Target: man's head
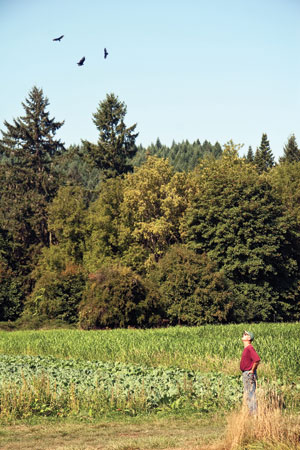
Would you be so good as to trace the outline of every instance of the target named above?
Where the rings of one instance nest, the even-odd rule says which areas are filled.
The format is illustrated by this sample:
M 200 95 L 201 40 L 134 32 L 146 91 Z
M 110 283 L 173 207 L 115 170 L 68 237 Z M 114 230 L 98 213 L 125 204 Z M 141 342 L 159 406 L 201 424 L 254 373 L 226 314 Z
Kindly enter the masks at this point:
M 254 339 L 254 334 L 252 332 L 248 331 L 244 331 L 243 333 L 242 340 L 245 341 L 252 342 Z

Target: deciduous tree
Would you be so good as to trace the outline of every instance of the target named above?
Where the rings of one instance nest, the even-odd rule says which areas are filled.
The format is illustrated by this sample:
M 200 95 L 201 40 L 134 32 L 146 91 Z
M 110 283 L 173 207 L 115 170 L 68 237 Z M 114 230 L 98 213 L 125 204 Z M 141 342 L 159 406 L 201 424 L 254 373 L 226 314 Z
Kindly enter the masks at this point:
M 212 262 L 206 254 L 199 255 L 192 250 L 183 245 L 176 245 L 170 247 L 166 253 L 151 270 L 149 276 L 153 283 L 157 286 L 160 293 L 162 304 L 166 312 L 166 316 L 170 324 L 200 325 L 207 323 L 219 323 L 226 322 L 230 317 L 230 311 L 232 307 L 231 293 L 228 289 L 226 278 L 222 272 L 218 271 L 216 263 Z
M 230 286 L 234 294 L 233 321 L 249 320 L 270 320 L 279 319 L 284 320 L 290 318 L 295 310 L 299 269 L 298 239 L 295 230 L 295 222 L 284 214 L 281 203 L 274 195 L 270 184 L 264 175 L 258 177 L 255 167 L 244 160 L 226 153 L 220 160 L 204 162 L 198 170 L 198 189 L 192 204 L 186 211 L 182 225 L 182 238 L 189 247 L 200 254 L 206 253 L 208 257 L 217 263 L 218 269 L 223 271 L 230 282 Z
M 166 160 L 155 157 L 149 157 L 144 165 L 137 169 L 132 174 L 128 174 L 124 181 L 123 200 L 121 207 L 121 214 L 120 218 L 122 227 L 120 235 L 120 240 L 126 242 L 129 246 L 137 244 L 141 246 L 147 251 L 148 255 L 156 260 L 161 256 L 169 245 L 176 242 L 180 239 L 179 230 L 179 220 L 186 207 L 186 175 L 182 173 L 178 173 L 174 174 L 173 170 Z

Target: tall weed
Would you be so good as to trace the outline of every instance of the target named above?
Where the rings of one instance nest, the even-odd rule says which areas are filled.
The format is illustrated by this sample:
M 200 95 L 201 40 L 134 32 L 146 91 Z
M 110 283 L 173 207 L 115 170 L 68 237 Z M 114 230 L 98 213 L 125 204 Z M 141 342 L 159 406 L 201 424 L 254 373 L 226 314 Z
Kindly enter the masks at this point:
M 230 414 L 225 438 L 221 444 L 211 447 L 211 450 L 233 450 L 237 449 L 252 450 L 269 450 L 273 449 L 288 450 L 300 450 L 300 417 L 284 414 L 282 407 L 283 401 L 281 397 L 275 391 L 271 392 L 262 391 L 258 393 L 258 411 L 256 415 L 250 415 L 247 407 L 244 403 L 242 408 Z

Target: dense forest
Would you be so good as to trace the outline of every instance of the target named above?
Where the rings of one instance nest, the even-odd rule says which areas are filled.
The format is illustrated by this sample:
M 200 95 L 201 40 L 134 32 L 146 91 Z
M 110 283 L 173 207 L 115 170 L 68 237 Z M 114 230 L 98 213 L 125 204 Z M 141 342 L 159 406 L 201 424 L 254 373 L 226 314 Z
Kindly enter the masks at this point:
M 223 145 L 206 141 L 173 143 L 169 148 L 158 140 L 146 148 L 136 145 L 137 125 L 125 126 L 127 107 L 115 94 L 108 94 L 91 117 L 99 133 L 97 143 L 85 141 L 67 148 L 55 135 L 64 124 L 51 117 L 48 111 L 49 102 L 42 90 L 34 86 L 23 104 L 24 115 L 3 126 L 0 146 L 0 321 L 22 327 L 34 327 L 53 322 L 84 328 L 149 327 L 180 324 L 185 325 L 263 321 L 294 321 L 300 319 L 300 152 L 294 134 L 288 137 L 279 161 L 275 162 L 267 134 L 263 132 L 261 141 L 255 151 L 250 147 L 241 158 L 241 147 L 231 141 Z

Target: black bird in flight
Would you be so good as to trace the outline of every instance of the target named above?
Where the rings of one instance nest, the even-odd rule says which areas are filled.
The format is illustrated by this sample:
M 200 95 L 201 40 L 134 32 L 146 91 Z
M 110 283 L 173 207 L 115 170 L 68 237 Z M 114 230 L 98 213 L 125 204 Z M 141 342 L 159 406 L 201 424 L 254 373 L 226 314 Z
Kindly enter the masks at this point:
M 78 63 L 77 62 L 78 66 L 82 66 L 84 64 L 85 58 L 86 57 L 82 57 Z
M 106 59 L 108 55 L 108 53 L 106 48 L 104 48 L 104 59 Z
M 64 36 L 64 35 L 59 36 L 61 37 L 55 38 L 54 37 L 53 41 L 59 41 L 59 43 Z

